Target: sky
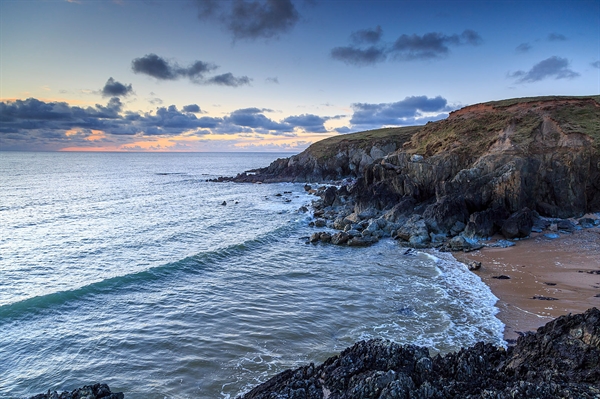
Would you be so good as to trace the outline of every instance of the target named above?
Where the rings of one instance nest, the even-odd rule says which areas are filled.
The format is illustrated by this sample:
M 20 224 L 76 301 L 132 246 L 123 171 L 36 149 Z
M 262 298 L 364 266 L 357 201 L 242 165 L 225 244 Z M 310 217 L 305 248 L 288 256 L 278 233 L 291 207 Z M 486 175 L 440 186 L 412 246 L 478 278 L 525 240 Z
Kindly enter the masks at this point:
M 550 95 L 591 95 L 600 93 L 600 0 L 475 1 L 281 0 L 0 0 L 0 151 L 260 151 L 299 152 L 315 141 L 331 136 L 384 127 L 421 124 L 445 118 L 453 110 L 472 104 L 509 98 Z

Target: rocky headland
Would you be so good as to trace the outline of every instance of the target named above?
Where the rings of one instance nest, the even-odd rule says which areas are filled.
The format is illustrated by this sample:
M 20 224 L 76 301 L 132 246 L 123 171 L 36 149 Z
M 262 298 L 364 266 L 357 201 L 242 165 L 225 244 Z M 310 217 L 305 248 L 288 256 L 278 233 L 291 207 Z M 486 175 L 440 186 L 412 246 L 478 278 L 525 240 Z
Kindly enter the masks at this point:
M 481 241 L 499 233 L 509 240 L 528 237 L 532 231 L 567 231 L 599 225 L 598 216 L 582 217 L 587 214 L 600 211 L 600 96 L 583 97 L 544 97 L 515 99 L 472 105 L 451 113 L 447 119 L 417 127 L 391 128 L 345 135 L 319 141 L 298 155 L 274 161 L 270 166 L 219 180 L 242 182 L 328 182 L 333 185 L 315 190 L 305 187 L 321 197 L 314 205 L 315 227 L 325 226 L 341 231 L 334 234 L 326 232 L 315 233 L 310 241 L 354 245 L 368 245 L 385 236 L 394 237 L 407 246 L 418 248 L 434 247 L 449 250 L 469 250 L 481 248 Z

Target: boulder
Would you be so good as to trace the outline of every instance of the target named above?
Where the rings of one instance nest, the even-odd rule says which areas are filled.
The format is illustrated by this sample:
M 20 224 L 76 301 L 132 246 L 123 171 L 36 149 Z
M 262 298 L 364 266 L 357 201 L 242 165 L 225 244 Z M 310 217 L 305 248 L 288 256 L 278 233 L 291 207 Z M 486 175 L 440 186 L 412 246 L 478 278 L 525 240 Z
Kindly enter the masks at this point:
M 557 229 L 560 231 L 571 233 L 575 230 L 575 226 L 571 221 L 567 220 L 561 220 L 557 222 Z
M 349 240 L 348 239 L 347 245 L 353 247 L 364 247 L 369 246 L 377 242 L 379 240 L 375 237 L 354 237 Z
M 331 238 L 331 243 L 335 245 L 342 245 L 347 243 L 350 238 L 350 237 L 347 233 L 343 232 L 339 232 L 334 234 L 333 234 Z
M 529 236 L 531 232 L 533 225 L 533 212 L 529 208 L 525 208 L 513 214 L 504 222 L 502 226 L 501 231 L 505 238 L 509 239 L 520 238 L 524 238 Z

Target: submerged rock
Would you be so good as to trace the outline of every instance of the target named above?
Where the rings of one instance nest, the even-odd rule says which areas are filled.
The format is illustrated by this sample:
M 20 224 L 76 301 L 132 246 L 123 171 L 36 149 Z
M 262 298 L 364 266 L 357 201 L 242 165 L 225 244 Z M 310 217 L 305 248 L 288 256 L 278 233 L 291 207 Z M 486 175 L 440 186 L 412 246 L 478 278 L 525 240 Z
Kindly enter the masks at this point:
M 297 369 L 284 371 L 239 398 L 244 399 L 290 399 L 294 398 L 313 399 L 375 399 L 408 398 L 413 399 L 538 398 L 599 398 L 600 389 L 600 311 L 594 307 L 583 314 L 563 316 L 542 327 L 535 333 L 528 333 L 518 339 L 515 346 L 506 349 L 479 342 L 472 347 L 442 356 L 438 355 L 431 357 L 427 348 L 399 344 L 384 340 L 361 341 L 319 365 L 310 364 Z

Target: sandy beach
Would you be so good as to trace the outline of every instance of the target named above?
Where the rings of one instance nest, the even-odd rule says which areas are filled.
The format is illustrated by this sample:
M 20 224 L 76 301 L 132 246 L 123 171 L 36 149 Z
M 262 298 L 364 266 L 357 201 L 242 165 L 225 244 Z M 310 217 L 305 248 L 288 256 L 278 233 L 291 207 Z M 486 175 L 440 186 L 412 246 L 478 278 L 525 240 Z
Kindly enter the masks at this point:
M 482 268 L 475 271 L 499 299 L 497 306 L 500 310 L 498 317 L 506 325 L 505 338 L 510 342 L 518 337 L 521 332 L 534 330 L 556 317 L 570 313 L 580 313 L 592 307 L 600 308 L 600 226 L 567 234 L 560 233 L 560 238 L 549 239 L 541 233 L 534 234 L 528 239 L 517 241 L 515 246 L 507 248 L 494 248 L 488 247 L 469 253 L 456 253 L 454 257 L 463 262 L 474 260 L 481 262 Z

